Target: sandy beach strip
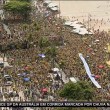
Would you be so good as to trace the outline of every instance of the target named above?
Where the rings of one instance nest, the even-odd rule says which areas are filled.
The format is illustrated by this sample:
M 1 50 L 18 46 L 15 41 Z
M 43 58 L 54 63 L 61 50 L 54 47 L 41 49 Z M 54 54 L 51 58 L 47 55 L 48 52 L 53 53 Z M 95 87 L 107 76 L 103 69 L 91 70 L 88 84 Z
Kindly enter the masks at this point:
M 63 0 L 59 1 L 58 0 L 56 1 L 52 0 L 52 2 L 58 4 L 61 13 L 60 14 L 61 17 L 66 19 L 69 20 L 77 20 L 83 23 L 88 27 L 88 23 L 89 24 L 89 28 L 96 30 L 98 29 L 102 31 L 102 30 L 107 31 L 110 29 L 110 1 L 61 1 Z

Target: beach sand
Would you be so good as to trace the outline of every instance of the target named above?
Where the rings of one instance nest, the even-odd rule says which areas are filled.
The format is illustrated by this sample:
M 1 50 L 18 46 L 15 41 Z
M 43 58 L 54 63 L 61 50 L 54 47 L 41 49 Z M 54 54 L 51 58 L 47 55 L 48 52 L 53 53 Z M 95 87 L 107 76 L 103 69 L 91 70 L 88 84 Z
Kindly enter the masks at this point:
M 61 1 L 63 0 L 59 1 L 58 0 L 56 1 L 51 0 L 55 3 L 58 4 L 59 8 L 60 6 L 60 13 L 61 11 L 60 15 L 63 19 L 64 18 L 68 20 L 77 20 L 85 24 L 86 26 L 87 27 L 88 27 L 88 23 L 89 24 L 89 28 L 96 30 L 98 29 L 102 31 L 102 30 L 107 31 L 108 31 L 109 28 L 110 30 L 110 1 Z M 89 23 L 88 22 L 89 20 Z

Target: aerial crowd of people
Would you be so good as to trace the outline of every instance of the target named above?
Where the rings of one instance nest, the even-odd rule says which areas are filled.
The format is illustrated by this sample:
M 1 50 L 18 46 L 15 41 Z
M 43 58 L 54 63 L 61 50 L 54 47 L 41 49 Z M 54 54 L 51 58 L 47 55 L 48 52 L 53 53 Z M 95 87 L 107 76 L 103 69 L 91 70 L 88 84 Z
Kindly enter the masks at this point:
M 64 72 L 65 73 L 67 78 L 72 77 L 76 77 L 80 80 L 86 80 L 91 83 L 91 82 L 87 75 L 83 65 L 80 59 L 78 53 L 82 53 L 86 60 L 90 68 L 91 72 L 102 87 L 101 89 L 97 89 L 93 84 L 93 87 L 96 91 L 96 100 L 100 101 L 101 100 L 109 100 L 110 98 L 110 93 L 109 95 L 110 90 L 109 88 L 110 68 L 108 64 L 106 62 L 110 60 L 110 52 L 108 51 L 108 47 L 110 39 L 110 37 L 108 33 L 103 31 L 97 30 L 95 30 L 93 35 L 87 35 L 81 36 L 71 32 L 71 27 L 64 27 L 63 22 L 64 24 L 64 20 L 59 18 L 54 15 L 54 13 L 49 11 L 45 9 L 43 12 L 47 11 L 51 14 L 47 17 L 41 15 L 36 11 L 36 14 L 31 13 L 31 17 L 32 21 L 27 22 L 29 23 L 13 22 L 15 21 L 7 22 L 5 21 L 11 32 L 11 34 L 7 34 L 7 31 L 3 28 L 3 24 L 1 20 L 0 29 L 0 50 L 2 50 L 0 53 L 0 57 L 2 57 L 6 56 L 10 65 L 13 67 L 9 68 L 2 68 L 1 66 L 1 73 L 6 73 L 12 76 L 14 80 L 14 82 L 12 88 L 19 93 L 21 90 L 24 91 L 25 96 L 24 100 L 28 99 L 29 100 L 34 99 L 35 101 L 50 100 L 66 100 L 61 98 L 57 95 L 57 88 L 61 88 L 63 87 L 61 81 L 56 82 L 51 76 L 50 72 L 49 72 L 52 68 L 52 59 L 48 54 L 47 56 L 46 52 L 48 49 L 48 47 L 43 47 L 42 52 L 39 45 L 39 41 L 40 37 L 45 37 L 49 38 L 50 34 L 55 35 L 51 38 L 55 40 L 50 40 L 53 44 L 57 38 L 57 42 L 63 42 L 56 46 L 57 52 L 55 58 L 55 62 L 60 65 L 60 67 Z M 44 53 L 46 57 L 45 58 L 41 58 L 40 59 L 39 54 Z M 25 77 L 30 79 L 29 80 L 29 81 L 24 80 Z M 44 8 L 45 7 L 40 4 L 40 8 Z M 43 89 L 47 89 L 45 93 Z M 20 99 L 21 100 L 23 100 L 22 95 Z M 25 73 L 25 75 L 20 75 L 18 74 L 22 74 Z M 49 96 L 51 96 L 54 98 L 49 98 Z M 36 10 L 37 7 L 34 9 Z M 28 43 L 24 43 L 27 42 L 28 40 Z

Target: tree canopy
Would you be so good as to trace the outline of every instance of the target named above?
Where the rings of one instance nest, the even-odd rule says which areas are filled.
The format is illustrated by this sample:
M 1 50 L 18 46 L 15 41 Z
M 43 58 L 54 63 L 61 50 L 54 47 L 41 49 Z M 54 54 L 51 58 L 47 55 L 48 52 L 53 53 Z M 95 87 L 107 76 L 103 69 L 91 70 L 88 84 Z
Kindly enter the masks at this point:
M 14 17 L 15 20 L 15 16 L 19 16 L 25 19 L 29 18 L 26 16 L 28 16 L 30 11 L 31 11 L 31 4 L 29 2 L 23 1 L 22 1 L 13 0 L 9 2 L 4 5 L 4 10 L 10 14 L 8 15 L 12 14 L 10 15 Z
M 85 100 L 89 101 L 93 99 L 93 97 L 94 91 L 92 87 L 91 89 L 91 87 L 87 82 L 83 81 L 79 81 L 76 83 L 70 82 L 64 85 L 64 88 L 61 90 L 59 92 L 60 97 L 66 98 L 72 100 Z
M 29 3 L 28 2 L 14 1 L 10 1 L 12 2 L 8 2 L 8 3 L 4 5 L 4 8 L 7 12 L 8 11 L 19 13 L 26 13 L 31 10 L 31 7 Z

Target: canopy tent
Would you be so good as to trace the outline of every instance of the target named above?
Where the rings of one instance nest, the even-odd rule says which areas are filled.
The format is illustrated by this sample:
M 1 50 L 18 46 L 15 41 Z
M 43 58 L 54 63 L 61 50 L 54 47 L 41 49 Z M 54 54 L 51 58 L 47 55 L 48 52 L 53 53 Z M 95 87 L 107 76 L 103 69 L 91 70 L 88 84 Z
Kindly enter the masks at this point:
M 27 82 L 30 81 L 30 78 L 23 78 L 23 80 Z
M 45 55 L 43 54 L 38 54 L 39 57 L 44 58 L 45 58 Z
M 80 28 L 85 26 L 81 24 L 76 24 L 73 22 L 70 26 L 76 29 L 76 28 Z
M 71 26 L 72 27 L 76 25 L 78 25 L 85 26 L 81 24 L 80 25 L 78 21 L 67 21 L 63 24 L 66 25 Z
M 54 3 L 49 3 L 48 7 L 50 8 L 54 7 L 58 7 L 58 5 Z
M 85 28 L 80 28 L 79 34 L 82 35 L 84 35 L 88 33 L 87 29 Z
M 47 0 L 43 2 L 45 3 L 43 4 L 48 4 L 53 2 L 49 0 Z
M 77 24 L 81 23 L 78 21 L 73 21 L 73 23 Z
M 71 21 L 67 21 L 63 24 L 68 26 L 72 25 L 73 22 Z
M 51 69 L 55 72 L 56 71 L 60 71 L 58 70 L 60 69 L 56 68 Z
M 49 9 L 53 10 L 51 11 L 58 11 L 58 7 L 53 7 Z
M 77 81 L 74 77 L 70 77 L 70 81 L 72 81 L 74 83 L 78 82 Z
M 77 29 L 73 29 L 71 32 L 75 33 L 79 33 L 80 29 L 78 27 Z
M 77 28 L 72 30 L 71 32 L 76 33 L 80 34 L 78 35 L 83 35 L 87 34 L 91 35 L 92 33 L 93 32 L 88 32 L 86 28 L 82 28 L 78 27 Z
M 93 35 L 93 33 L 91 32 L 86 33 L 89 35 Z
M 96 87 L 98 88 L 102 88 L 101 87 L 92 75 L 89 67 L 86 61 L 82 55 L 83 54 L 79 53 L 79 56 L 83 63 L 87 74 L 88 76 Z

